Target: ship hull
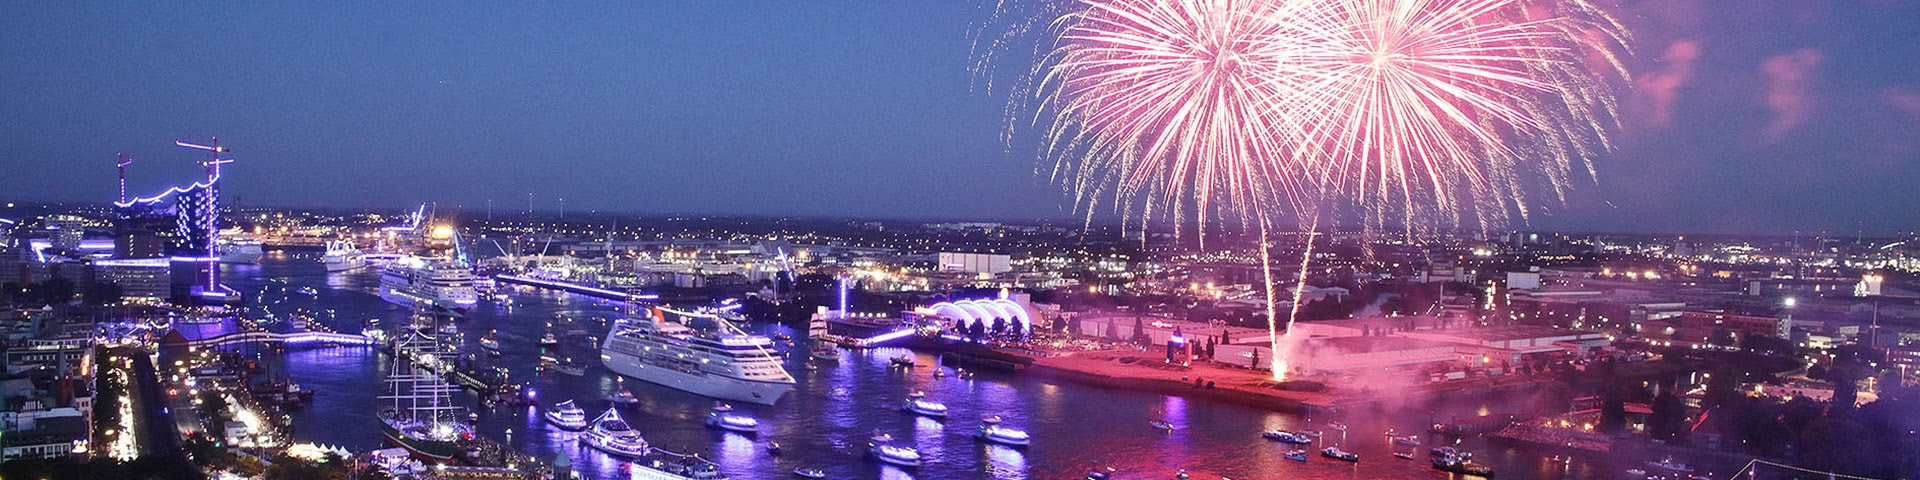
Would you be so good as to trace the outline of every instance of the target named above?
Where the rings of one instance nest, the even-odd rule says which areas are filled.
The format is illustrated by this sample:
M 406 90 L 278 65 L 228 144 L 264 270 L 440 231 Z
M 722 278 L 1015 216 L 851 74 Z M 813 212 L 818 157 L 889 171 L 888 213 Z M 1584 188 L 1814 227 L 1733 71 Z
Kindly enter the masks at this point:
M 458 452 L 458 446 L 453 441 L 439 441 L 418 439 L 401 433 L 391 425 L 383 422 L 382 427 L 385 440 L 388 444 L 406 449 L 416 458 L 425 461 L 440 463 L 450 462 Z
M 791 382 L 756 381 L 712 375 L 692 374 L 668 368 L 643 364 L 637 358 L 621 354 L 608 354 L 603 356 L 603 362 L 609 370 L 624 376 L 651 383 L 718 399 L 765 405 L 772 405 L 795 387 Z
M 458 305 L 451 302 L 442 302 L 419 298 L 400 292 L 393 288 L 383 286 L 380 291 L 380 297 L 388 302 L 410 309 L 421 308 L 437 313 L 453 314 L 459 316 L 464 316 L 471 310 L 469 305 Z

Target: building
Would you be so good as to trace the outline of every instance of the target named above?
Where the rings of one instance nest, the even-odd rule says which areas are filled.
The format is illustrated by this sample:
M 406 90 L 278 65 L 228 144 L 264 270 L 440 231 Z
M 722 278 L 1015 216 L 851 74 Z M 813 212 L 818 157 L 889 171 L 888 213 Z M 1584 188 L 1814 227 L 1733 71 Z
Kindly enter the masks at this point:
M 97 260 L 93 262 L 95 283 L 110 283 L 120 286 L 123 298 L 151 298 L 156 299 L 167 298 L 170 294 L 170 260 L 166 258 L 125 258 Z
M 940 269 L 965 273 L 994 275 L 1011 271 L 1010 255 L 998 254 L 966 253 L 940 252 L 937 261 Z
M 84 237 L 86 219 L 77 216 L 67 215 L 48 216 L 45 220 L 46 227 L 49 231 L 49 236 L 53 248 L 62 251 L 70 252 L 79 250 L 82 241 Z

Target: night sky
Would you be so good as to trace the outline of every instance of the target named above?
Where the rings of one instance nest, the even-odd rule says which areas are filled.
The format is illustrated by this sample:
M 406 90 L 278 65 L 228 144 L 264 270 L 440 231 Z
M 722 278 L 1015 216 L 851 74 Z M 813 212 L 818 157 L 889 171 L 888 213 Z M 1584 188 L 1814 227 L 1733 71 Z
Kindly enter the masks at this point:
M 463 2 L 229 3 L 8 2 L 0 14 L 0 200 L 112 200 L 115 151 L 135 156 L 129 183 L 136 194 L 196 176 L 195 155 L 170 142 L 218 135 L 239 160 L 228 172 L 227 197 L 251 205 L 395 207 L 429 200 L 478 214 L 492 198 L 496 215 L 524 211 L 532 191 L 536 208 L 605 211 L 914 218 L 1010 219 L 1071 216 L 1072 201 L 1040 176 L 1031 149 L 1007 151 L 1000 137 L 1006 91 L 987 91 L 974 76 L 971 31 L 988 17 L 977 1 L 916 2 L 610 2 L 604 5 L 533 6 Z M 1634 34 L 1633 86 L 1621 99 L 1626 115 L 1614 152 L 1598 160 L 1600 183 L 1580 186 L 1571 201 L 1531 220 L 1539 228 L 1641 232 L 1833 232 L 1913 230 L 1920 218 L 1920 6 L 1912 1 L 1762 1 L 1657 0 L 1625 2 L 1611 9 Z

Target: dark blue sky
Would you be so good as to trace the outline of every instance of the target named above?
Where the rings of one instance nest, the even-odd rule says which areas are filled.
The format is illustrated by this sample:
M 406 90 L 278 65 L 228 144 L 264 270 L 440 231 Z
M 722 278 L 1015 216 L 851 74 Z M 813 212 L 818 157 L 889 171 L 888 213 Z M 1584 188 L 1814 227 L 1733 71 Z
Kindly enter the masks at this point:
M 15 2 L 0 8 L 0 200 L 108 200 L 113 194 L 113 153 L 124 151 L 139 159 L 129 172 L 134 192 L 147 191 L 194 176 L 193 154 L 170 146 L 171 140 L 218 135 L 237 152 L 226 192 L 251 205 L 397 206 L 429 200 L 479 211 L 491 197 L 497 212 L 524 210 L 530 190 L 543 211 L 565 196 L 569 210 L 895 217 L 1022 218 L 1067 216 L 1072 202 L 1037 175 L 1029 151 L 1002 152 L 1003 93 L 974 88 L 969 31 L 986 17 L 974 1 L 928 2 L 630 2 L 558 7 L 446 2 L 155 4 Z M 1541 227 L 1638 231 L 1847 231 L 1862 221 L 1875 231 L 1911 230 L 1920 222 L 1920 25 L 1920 8 L 1910 1 L 1729 3 L 1704 0 L 1629 1 L 1613 9 L 1635 35 L 1635 87 L 1622 101 L 1628 125 L 1616 135 L 1620 149 L 1599 160 L 1600 184 L 1581 187 L 1571 203 L 1533 221 Z

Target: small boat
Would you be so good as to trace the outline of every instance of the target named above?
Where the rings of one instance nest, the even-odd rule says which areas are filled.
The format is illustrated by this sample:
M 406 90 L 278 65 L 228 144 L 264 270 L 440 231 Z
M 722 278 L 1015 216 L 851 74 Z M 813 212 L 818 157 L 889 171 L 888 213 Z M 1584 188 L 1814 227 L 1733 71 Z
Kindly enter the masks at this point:
M 721 402 L 715 402 L 714 406 L 711 409 L 712 412 L 730 412 L 734 410 L 733 406 L 727 403 Z
M 1335 447 L 1329 447 L 1321 451 L 1322 456 L 1333 459 L 1350 462 L 1359 462 L 1359 456 L 1354 453 L 1345 451 Z
M 946 418 L 948 410 L 946 406 L 940 403 L 921 399 L 910 399 L 904 401 L 902 409 L 923 416 L 938 418 Z
M 938 369 L 936 368 L 931 375 L 935 378 L 944 378 L 946 375 L 943 369 Z
M 1625 471 L 1625 473 L 1634 478 L 1639 479 L 1644 479 L 1648 474 L 1648 472 L 1642 469 L 1636 468 L 1630 468 Z
M 789 334 L 784 332 L 780 332 L 774 334 L 772 338 L 777 341 L 788 341 L 792 340 L 792 336 Z
M 709 413 L 706 424 L 711 427 L 733 432 L 751 435 L 757 434 L 758 420 L 751 417 L 715 411 Z
M 1430 454 L 1434 456 L 1451 456 L 1460 454 L 1460 451 L 1451 446 L 1441 446 L 1430 449 Z
M 830 344 L 820 342 L 810 349 L 810 355 L 813 359 L 827 361 L 837 361 L 840 356 L 839 349 Z
M 1087 472 L 1086 477 L 1087 480 L 1109 480 L 1115 471 L 1112 467 L 1108 467 L 1102 470 L 1092 470 Z
M 497 331 L 491 330 L 479 340 L 481 347 L 494 354 L 498 354 L 500 350 L 501 346 L 497 336 Z
M 916 449 L 892 444 L 892 437 L 888 434 L 878 434 L 870 438 L 868 446 L 870 455 L 881 462 L 905 468 L 915 468 L 920 466 L 922 462 L 921 456 Z
M 1648 461 L 1645 465 L 1660 469 L 1680 473 L 1690 473 L 1694 470 L 1684 463 L 1675 462 L 1672 457 L 1667 457 L 1659 461 Z
M 1402 451 L 1396 451 L 1391 454 L 1395 457 L 1405 459 L 1410 459 L 1414 458 L 1414 454 L 1412 452 Z
M 1302 462 L 1307 461 L 1308 454 L 1305 450 L 1296 449 L 1285 453 L 1283 457 L 1287 459 Z
M 1420 444 L 1418 436 L 1398 436 L 1393 438 L 1393 443 L 1403 445 L 1416 446 Z
M 996 416 L 993 421 L 983 420 L 975 436 L 979 439 L 989 442 L 1015 447 L 1027 447 L 1031 441 L 1030 435 L 1026 431 L 1000 426 Z
M 588 426 L 588 421 L 584 410 L 576 406 L 572 400 L 567 400 L 556 404 L 546 410 L 543 416 L 547 421 L 562 429 L 576 431 L 584 429 Z
M 889 360 L 891 366 L 903 368 L 914 368 L 916 364 L 912 357 L 903 355 L 903 356 L 894 357 Z
M 1434 457 L 1431 462 L 1435 469 L 1455 473 L 1485 477 L 1493 477 L 1493 472 L 1491 468 L 1470 463 L 1466 460 L 1456 456 Z
M 1179 469 L 1174 476 L 1178 480 L 1189 480 L 1191 477 L 1189 473 L 1183 469 Z
M 1285 443 L 1296 444 L 1307 444 L 1312 443 L 1312 440 L 1306 436 L 1283 430 L 1272 430 L 1261 433 L 1262 438 Z
M 616 387 L 614 391 L 608 395 L 609 402 L 616 406 L 633 406 L 640 403 L 639 399 L 627 389 L 620 387 Z
M 1161 420 L 1156 420 L 1151 422 L 1150 421 L 1150 426 L 1155 429 L 1165 431 L 1171 431 L 1175 428 L 1172 423 Z
M 545 347 L 552 347 L 558 345 L 559 342 L 557 338 L 554 334 L 549 332 L 544 335 L 539 342 L 540 346 Z
M 974 373 L 972 371 L 961 369 L 958 373 L 958 379 L 971 379 L 974 377 Z
M 795 475 L 803 478 L 816 479 L 822 479 L 826 478 L 826 474 L 823 469 L 815 468 L 809 468 L 804 467 L 800 468 L 796 468 L 793 472 Z
M 916 390 L 907 394 L 907 398 L 917 399 L 925 397 L 925 391 Z
M 585 367 L 576 363 L 569 357 L 567 358 L 562 358 L 558 364 L 554 365 L 554 370 L 560 373 L 571 376 L 582 376 L 585 372 Z
M 782 447 L 776 442 L 768 442 L 765 447 L 766 451 L 771 455 L 779 455 L 782 451 Z

